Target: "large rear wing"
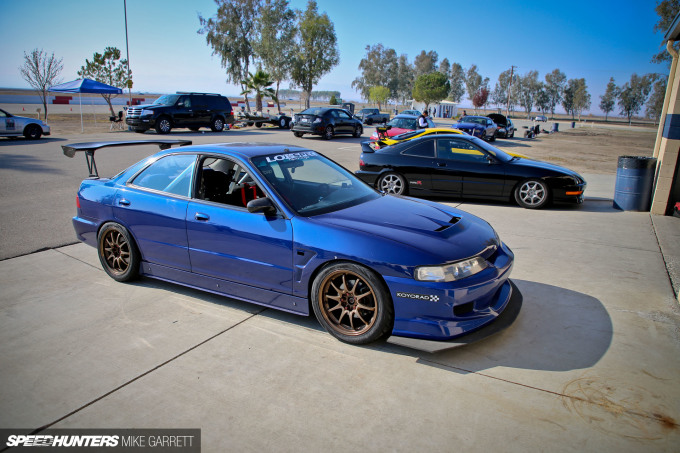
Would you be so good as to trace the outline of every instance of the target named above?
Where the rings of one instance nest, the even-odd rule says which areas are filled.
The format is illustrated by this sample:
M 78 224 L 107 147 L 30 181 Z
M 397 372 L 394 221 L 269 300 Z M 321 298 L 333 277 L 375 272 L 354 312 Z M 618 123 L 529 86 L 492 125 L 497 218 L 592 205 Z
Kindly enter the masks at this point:
M 73 158 L 77 152 L 81 151 L 85 153 L 86 160 L 90 177 L 99 177 L 94 156 L 96 151 L 101 148 L 110 147 L 145 145 L 149 144 L 158 145 L 161 150 L 170 149 L 173 145 L 184 146 L 193 144 L 191 140 L 169 139 L 161 139 L 157 140 L 137 140 L 110 142 L 96 142 L 78 143 L 67 145 L 62 145 L 63 152 L 68 158 Z

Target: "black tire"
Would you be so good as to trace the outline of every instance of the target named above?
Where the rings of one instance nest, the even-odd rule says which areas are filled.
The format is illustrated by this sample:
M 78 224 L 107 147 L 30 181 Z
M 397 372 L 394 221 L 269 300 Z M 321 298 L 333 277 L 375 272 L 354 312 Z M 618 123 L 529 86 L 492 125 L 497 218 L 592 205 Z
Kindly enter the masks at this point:
M 334 134 L 334 131 L 332 126 L 328 125 L 325 129 L 324 132 L 323 137 L 325 140 L 329 140 L 333 138 Z
M 381 175 L 376 184 L 377 189 L 388 194 L 397 195 L 405 195 L 408 193 L 408 189 L 407 184 L 405 179 L 402 175 L 392 172 Z
M 312 285 L 311 302 L 314 312 L 320 324 L 334 337 L 344 342 L 357 345 L 366 344 L 385 338 L 391 333 L 394 321 L 394 309 L 390 295 L 383 281 L 372 271 L 358 264 L 341 262 L 330 265 L 319 272 Z
M 293 133 L 295 137 L 299 137 L 297 138 L 303 137 L 304 134 L 301 132 L 294 131 Z
M 257 122 L 256 124 L 255 122 L 255 127 L 260 128 L 262 127 L 263 123 L 261 122 Z
M 519 183 L 516 187 L 514 193 L 516 202 L 523 208 L 532 209 L 540 209 L 548 204 L 550 197 L 550 192 L 546 183 L 539 179 L 528 179 Z
M 40 138 L 42 134 L 42 130 L 38 125 L 34 124 L 29 124 L 24 130 L 23 134 L 26 139 L 32 140 L 36 140 Z
M 172 120 L 167 116 L 161 116 L 156 122 L 155 129 L 158 134 L 169 134 L 172 129 Z
M 253 126 L 254 124 L 254 122 L 249 122 L 248 121 L 247 126 Z
M 279 128 L 283 129 L 287 129 L 290 127 L 289 124 L 288 120 L 284 117 L 281 117 L 279 120 Z
M 496 140 L 497 136 L 497 132 L 494 132 L 494 133 L 489 140 L 490 142 L 494 142 Z
M 365 122 L 365 124 L 369 126 L 373 124 L 373 120 L 369 118 L 369 120 L 368 118 Z
M 354 130 L 353 135 L 353 137 L 357 138 L 361 137 L 361 136 L 363 132 L 363 128 L 361 125 L 357 125 Z
M 215 132 L 222 132 L 224 129 L 224 122 L 223 118 L 219 117 L 215 117 L 212 121 L 210 126 L 212 131 Z
M 98 255 L 103 268 L 108 275 L 115 280 L 120 282 L 124 282 L 132 280 L 138 277 L 141 257 L 136 245 L 128 231 L 123 227 L 116 223 L 111 222 L 103 225 L 98 234 Z
M 515 131 L 513 130 L 511 134 L 506 137 L 510 138 L 514 138 Z

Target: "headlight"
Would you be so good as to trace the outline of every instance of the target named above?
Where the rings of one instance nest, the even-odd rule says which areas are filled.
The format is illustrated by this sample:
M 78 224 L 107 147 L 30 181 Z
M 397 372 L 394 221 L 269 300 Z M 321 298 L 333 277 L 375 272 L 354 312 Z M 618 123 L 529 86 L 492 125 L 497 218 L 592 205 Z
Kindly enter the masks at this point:
M 142 111 L 141 109 L 140 116 L 154 115 L 153 114 L 153 110 L 149 110 L 143 109 Z
M 423 266 L 415 268 L 415 279 L 420 281 L 441 282 L 447 282 L 459 280 L 470 276 L 480 272 L 488 267 L 488 262 L 481 257 L 475 257 L 469 259 L 456 262 L 441 266 Z
M 322 118 L 318 117 L 314 119 L 313 124 L 317 124 L 322 122 Z

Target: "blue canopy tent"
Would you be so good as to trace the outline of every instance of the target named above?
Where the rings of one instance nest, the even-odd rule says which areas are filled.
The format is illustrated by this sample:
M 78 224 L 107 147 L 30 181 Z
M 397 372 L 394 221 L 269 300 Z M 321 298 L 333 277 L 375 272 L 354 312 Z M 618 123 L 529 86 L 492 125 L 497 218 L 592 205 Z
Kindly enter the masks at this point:
M 82 104 L 80 94 L 83 93 L 118 94 L 122 94 L 122 89 L 115 87 L 89 79 L 85 78 L 64 83 L 50 87 L 48 91 L 58 92 L 75 93 L 79 93 L 79 99 L 81 122 L 81 132 L 84 132 L 82 112 Z

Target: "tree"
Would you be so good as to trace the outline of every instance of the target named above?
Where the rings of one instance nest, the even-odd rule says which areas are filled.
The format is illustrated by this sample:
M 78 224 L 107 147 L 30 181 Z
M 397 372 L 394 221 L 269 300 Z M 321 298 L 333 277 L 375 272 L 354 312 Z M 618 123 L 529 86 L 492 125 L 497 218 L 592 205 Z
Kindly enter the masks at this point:
M 541 112 L 545 115 L 551 110 L 551 106 L 554 109 L 551 104 L 552 100 L 545 84 L 539 82 L 539 87 L 535 97 L 535 101 L 536 105 Z
M 586 82 L 584 78 L 578 79 L 569 79 L 567 86 L 570 90 L 571 95 L 572 119 L 574 114 L 578 115 L 580 121 L 581 113 L 585 110 L 589 109 L 591 105 L 591 96 L 588 92 Z
M 451 66 L 449 60 L 445 57 L 441 62 L 438 69 L 441 73 L 448 77 L 450 76 L 450 72 Z
M 437 67 L 438 55 L 436 51 L 432 51 L 426 52 L 423 49 L 420 54 L 416 56 L 414 61 L 415 73 L 416 79 L 421 75 L 430 73 L 436 71 Z
M 645 103 L 652 87 L 652 84 L 657 76 L 653 74 L 648 74 L 641 77 L 633 73 L 629 82 L 627 82 L 619 89 L 618 104 L 621 109 L 621 114 L 627 116 L 630 124 L 633 115 L 639 112 L 642 107 Z
M 338 105 L 338 102 L 336 97 L 335 94 L 332 94 L 330 99 L 329 101 L 329 105 Z
M 487 103 L 489 95 L 489 90 L 485 87 L 481 87 L 474 95 L 472 99 L 472 103 L 476 110 L 477 109 L 483 107 Z
M 255 74 L 250 73 L 248 78 L 240 81 L 241 85 L 245 87 L 241 95 L 249 94 L 254 92 L 256 101 L 256 111 L 262 111 L 262 97 L 267 96 L 278 102 L 276 96 L 275 90 L 271 87 L 274 83 L 269 74 L 260 69 L 258 69 Z
M 206 43 L 213 48 L 212 54 L 220 57 L 222 67 L 226 69 L 226 81 L 232 83 L 240 83 L 248 78 L 250 65 L 255 56 L 253 44 L 257 39 L 257 20 L 262 0 L 214 0 L 219 7 L 214 17 L 206 19 L 199 14 L 200 28 L 197 33 L 206 35 Z M 247 93 L 245 97 L 247 111 L 250 111 Z M 241 89 L 245 90 L 245 86 L 242 85 Z
M 500 106 L 506 106 L 508 102 L 509 89 L 511 85 L 511 75 L 516 82 L 518 76 L 513 74 L 512 70 L 508 69 L 509 70 L 504 71 L 499 75 L 498 80 L 494 87 L 494 89 L 491 94 L 491 98 L 493 103 Z
M 128 72 L 127 65 L 127 60 L 120 60 L 121 56 L 120 50 L 114 47 L 106 47 L 104 54 L 94 53 L 92 61 L 86 60 L 86 64 L 77 73 L 79 76 L 92 79 L 121 89 L 127 87 L 132 75 Z M 101 95 L 106 101 L 110 109 L 111 116 L 116 116 L 110 99 L 117 97 L 119 94 L 102 93 Z
M 667 77 L 662 77 L 654 84 L 652 93 L 648 101 L 646 111 L 646 117 L 654 119 L 656 125 L 657 120 L 659 120 L 662 113 L 666 90 L 667 88 Z
M 538 73 L 536 70 L 527 72 L 524 76 L 518 77 L 517 82 L 513 86 L 513 97 L 519 101 L 519 105 L 525 109 L 528 118 L 530 117 L 537 95 L 540 90 L 540 83 L 538 80 Z
M 390 92 L 389 88 L 382 86 L 375 86 L 370 88 L 369 100 L 378 104 L 378 109 L 382 109 L 382 104 L 386 103 L 387 100 L 390 96 Z
M 449 95 L 449 99 L 454 102 L 459 103 L 465 93 L 465 73 L 462 67 L 459 63 L 453 63 L 451 67 L 450 74 L 450 83 L 451 87 Z
M 567 79 L 565 74 L 558 69 L 554 69 L 552 72 L 545 75 L 545 93 L 547 97 L 547 110 L 551 111 L 551 115 L 554 119 L 555 107 L 561 102 Z
M 599 107 L 605 114 L 605 121 L 607 121 L 609 113 L 613 111 L 619 94 L 619 90 L 615 83 L 614 78 L 610 76 L 610 80 L 607 86 L 606 90 L 604 94 L 600 96 L 601 101 Z
M 659 17 L 659 19 L 653 28 L 655 32 L 659 32 L 664 35 L 680 10 L 680 0 L 663 0 L 657 2 L 655 9 Z M 670 63 L 671 57 L 665 48 L 653 56 L 651 62 L 656 63 Z M 676 51 L 680 51 L 680 46 L 677 42 L 672 45 Z
M 376 86 L 384 86 L 389 88 L 391 98 L 397 98 L 398 86 L 399 63 L 395 49 L 386 48 L 380 43 L 373 46 L 366 46 L 366 55 L 360 62 L 358 68 L 362 71 L 362 75 L 354 80 L 351 84 L 352 87 L 360 91 L 363 99 L 370 99 L 370 88 Z
M 407 54 L 403 54 L 399 56 L 397 68 L 397 80 L 396 99 L 400 100 L 402 104 L 405 104 L 407 99 L 410 99 L 412 95 L 413 83 L 415 78 L 413 65 L 408 62 Z
M 568 83 L 566 87 L 563 92 L 562 103 L 563 108 L 565 109 L 566 113 L 571 115 L 573 120 L 575 115 L 574 104 L 574 88 L 572 83 Z
M 53 52 L 49 57 L 43 50 L 36 49 L 27 54 L 24 51 L 24 64 L 18 68 L 22 76 L 38 93 L 44 107 L 44 118 L 46 121 L 48 117 L 47 102 L 47 94 L 50 87 L 60 82 L 59 75 L 63 68 L 62 58 L 56 59 Z
M 298 51 L 293 61 L 292 80 L 308 95 L 305 100 L 306 109 L 309 108 L 309 101 L 313 86 L 319 82 L 320 78 L 339 63 L 339 51 L 337 45 L 337 40 L 333 24 L 326 13 L 319 14 L 316 1 L 309 0 L 307 8 L 300 18 L 297 41 Z
M 450 84 L 446 77 L 441 73 L 436 71 L 428 74 L 424 74 L 418 77 L 416 80 L 413 91 L 413 98 L 417 101 L 425 103 L 425 109 L 427 109 L 430 103 L 437 102 L 445 99 L 450 89 Z
M 483 80 L 481 75 L 477 72 L 477 67 L 474 63 L 467 71 L 465 77 L 465 85 L 468 95 L 468 99 L 472 100 L 475 94 L 481 88 Z
M 294 10 L 290 9 L 288 0 L 265 0 L 260 9 L 260 16 L 257 25 L 258 38 L 253 45 L 254 50 L 261 61 L 265 70 L 276 83 L 275 96 L 278 110 L 280 114 L 279 90 L 281 82 L 289 77 L 292 67 L 292 57 L 294 49 L 296 31 Z

